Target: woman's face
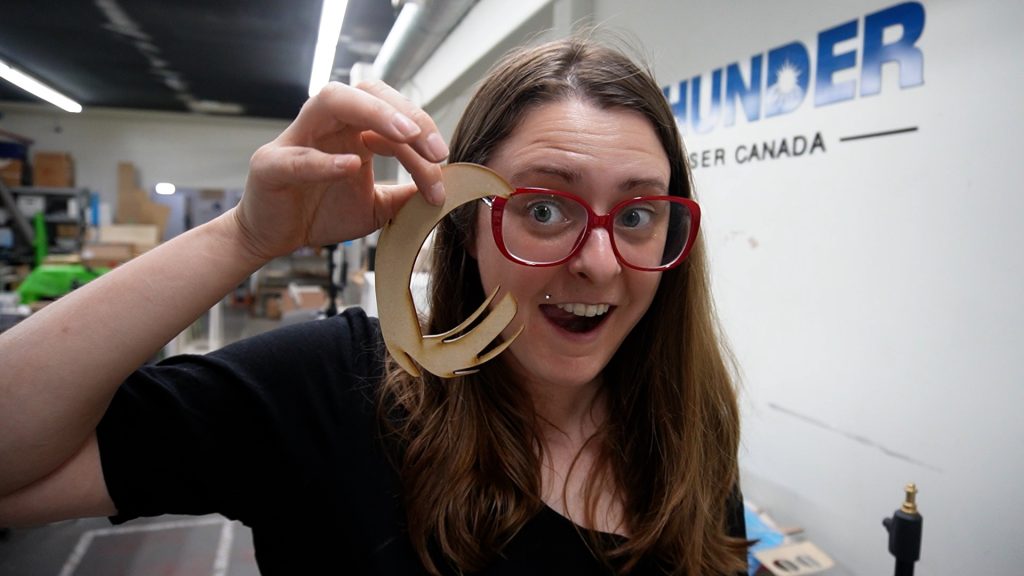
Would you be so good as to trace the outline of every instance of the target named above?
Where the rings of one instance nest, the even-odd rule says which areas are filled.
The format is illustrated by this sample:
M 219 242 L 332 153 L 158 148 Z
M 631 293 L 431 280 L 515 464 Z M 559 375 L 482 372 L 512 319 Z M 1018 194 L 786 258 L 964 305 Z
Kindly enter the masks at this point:
M 484 293 L 489 293 L 497 286 L 516 297 L 518 313 L 503 335 L 507 337 L 524 324 L 524 331 L 501 357 L 531 390 L 551 393 L 563 388 L 578 388 L 595 383 L 615 351 L 647 310 L 657 289 L 661 273 L 634 270 L 621 264 L 615 256 L 606 229 L 595 229 L 574 257 L 560 266 L 528 267 L 511 262 L 498 251 L 491 230 L 491 210 L 482 204 L 478 211 L 474 255 L 478 261 Z M 532 110 L 497 149 L 487 164 L 514 187 L 541 187 L 569 192 L 583 198 L 597 214 L 605 214 L 621 200 L 635 196 L 668 194 L 670 171 L 668 159 L 649 121 L 639 113 L 623 109 L 602 109 L 581 101 L 569 100 L 542 105 Z

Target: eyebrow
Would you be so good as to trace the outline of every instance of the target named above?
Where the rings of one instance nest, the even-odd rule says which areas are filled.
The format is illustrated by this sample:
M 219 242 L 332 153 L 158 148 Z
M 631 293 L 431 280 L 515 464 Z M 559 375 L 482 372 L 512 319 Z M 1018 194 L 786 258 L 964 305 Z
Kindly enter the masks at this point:
M 630 178 L 620 187 L 624 190 L 630 191 L 638 189 L 649 188 L 653 188 L 663 193 L 668 194 L 668 183 L 659 178 Z
M 581 180 L 581 175 L 578 171 L 561 167 L 544 165 L 540 166 L 532 166 L 513 174 L 512 182 L 519 182 L 528 180 L 530 176 L 541 175 L 553 176 L 562 180 L 569 184 L 575 184 Z M 646 178 L 642 177 L 637 177 L 628 179 L 619 186 L 620 190 L 627 191 L 646 188 L 654 188 L 664 193 L 668 193 L 668 183 L 657 177 Z
M 574 184 L 581 179 L 581 174 L 577 171 L 560 167 L 550 166 L 531 166 L 514 174 L 512 180 L 516 182 L 527 180 L 529 176 L 542 175 L 554 176 L 570 184 Z

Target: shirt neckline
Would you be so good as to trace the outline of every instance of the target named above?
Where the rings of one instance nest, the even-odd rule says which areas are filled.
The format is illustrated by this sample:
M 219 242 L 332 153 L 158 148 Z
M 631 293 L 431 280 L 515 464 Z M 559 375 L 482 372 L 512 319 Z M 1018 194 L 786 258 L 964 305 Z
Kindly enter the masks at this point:
M 576 523 L 570 518 L 556 510 L 546 503 L 543 503 L 543 507 L 542 514 L 546 514 L 559 523 L 567 526 L 579 532 L 586 532 L 590 530 Z M 622 541 L 628 540 L 628 537 L 617 533 L 594 530 L 594 532 L 603 538 L 610 538 Z

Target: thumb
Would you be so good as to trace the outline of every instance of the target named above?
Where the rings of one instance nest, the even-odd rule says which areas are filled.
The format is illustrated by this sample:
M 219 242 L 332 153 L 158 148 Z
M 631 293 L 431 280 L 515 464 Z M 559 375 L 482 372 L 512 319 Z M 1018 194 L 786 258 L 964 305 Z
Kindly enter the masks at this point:
M 381 227 L 394 217 L 404 204 L 416 194 L 418 190 L 415 183 L 392 185 L 376 185 L 376 196 L 375 223 L 377 228 Z

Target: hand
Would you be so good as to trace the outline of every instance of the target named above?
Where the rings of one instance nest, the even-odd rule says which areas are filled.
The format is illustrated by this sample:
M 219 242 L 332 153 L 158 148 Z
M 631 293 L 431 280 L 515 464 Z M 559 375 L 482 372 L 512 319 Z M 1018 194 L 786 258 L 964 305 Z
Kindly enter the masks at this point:
M 430 203 L 440 205 L 445 200 L 439 163 L 447 156 L 448 150 L 431 117 L 383 82 L 370 82 L 354 87 L 332 82 L 304 104 L 296 119 L 273 141 L 261 147 L 253 156 L 245 192 L 235 213 L 235 219 L 249 252 L 262 261 L 286 254 L 302 246 L 319 246 L 364 236 L 385 224 L 418 188 Z M 374 183 L 373 154 L 396 157 L 412 176 L 415 185 L 381 186 Z

